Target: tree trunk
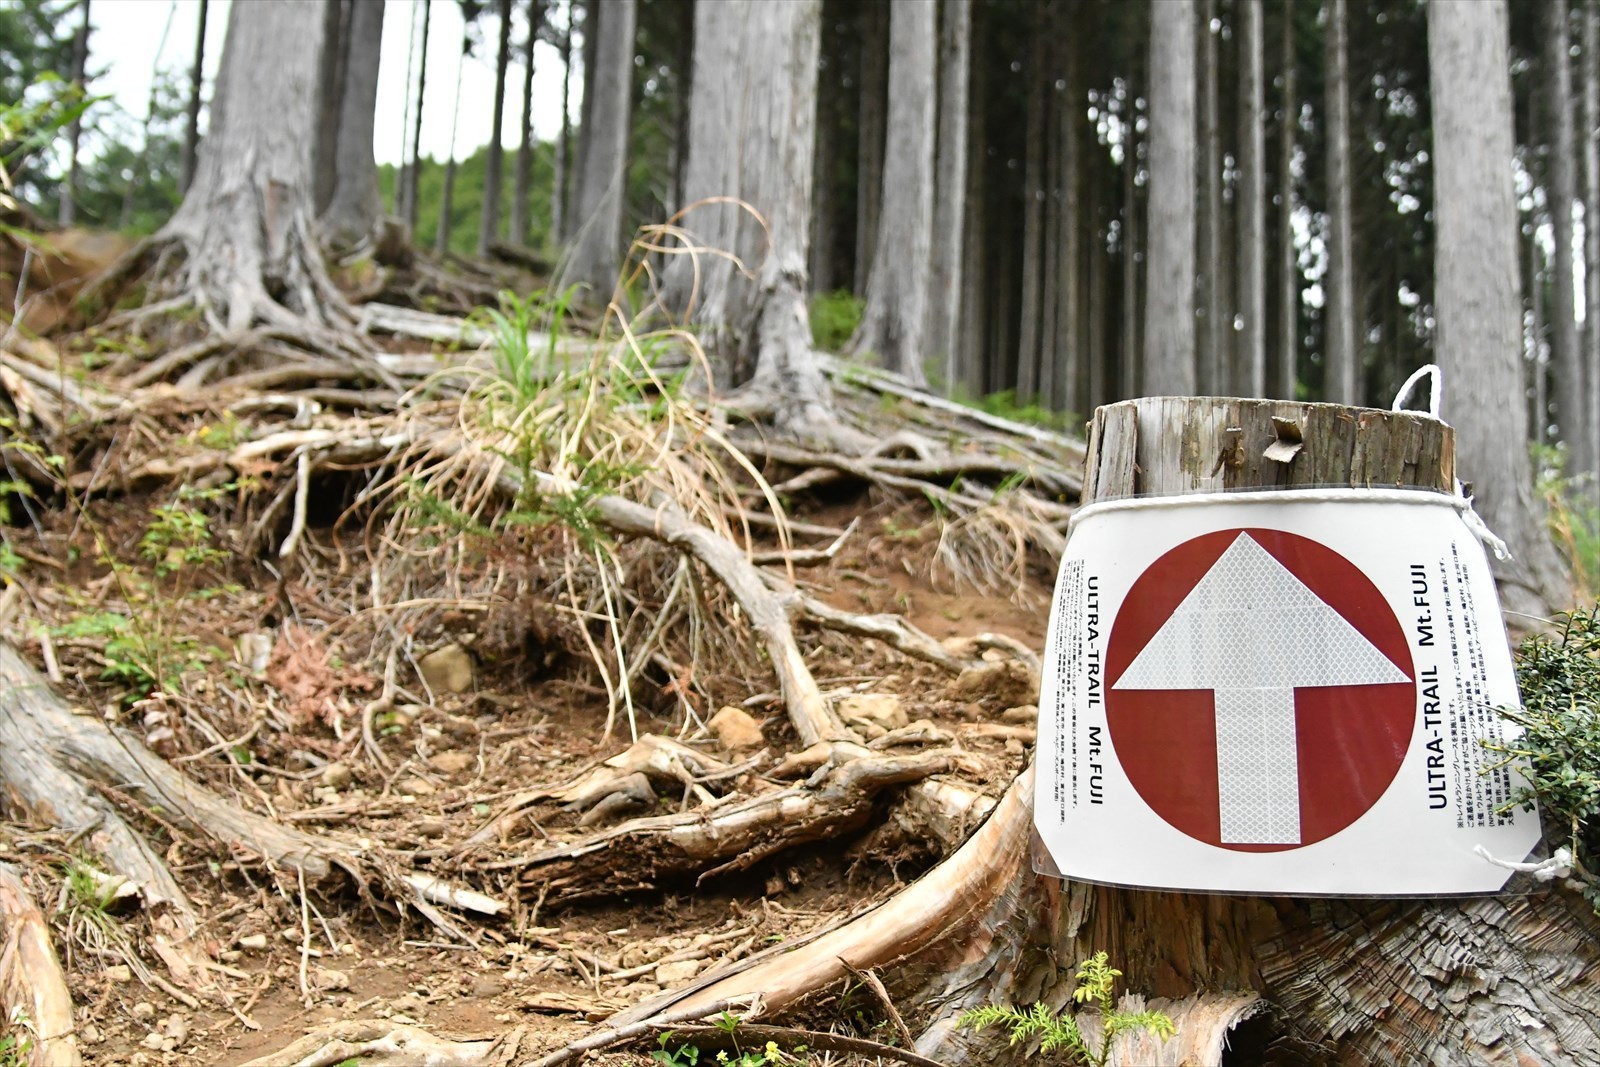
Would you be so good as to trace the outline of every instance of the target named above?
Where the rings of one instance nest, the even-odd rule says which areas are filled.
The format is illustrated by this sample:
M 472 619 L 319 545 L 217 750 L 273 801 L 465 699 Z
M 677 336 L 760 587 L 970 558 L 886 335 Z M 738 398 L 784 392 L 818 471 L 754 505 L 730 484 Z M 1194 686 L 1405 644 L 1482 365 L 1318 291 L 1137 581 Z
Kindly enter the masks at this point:
M 984 390 L 987 271 L 984 258 L 989 242 L 985 240 L 985 166 L 986 136 L 985 109 L 987 79 L 984 64 L 971 65 L 969 92 L 965 201 L 962 223 L 963 247 L 971 250 L 974 270 L 963 270 L 960 294 L 960 340 L 956 347 L 959 368 L 953 381 L 960 383 L 971 396 L 981 395 Z M 972 20 L 973 54 L 983 54 L 981 13 L 969 9 Z
M 1211 28 L 1217 16 L 1217 0 L 1204 0 L 1200 19 L 1201 131 L 1202 153 L 1199 182 L 1205 208 L 1199 219 L 1197 255 L 1199 266 L 1197 357 L 1197 389 L 1204 395 L 1226 395 L 1222 326 L 1223 311 L 1222 288 L 1222 233 L 1224 225 L 1222 152 L 1220 127 L 1218 34 Z
M 414 80 L 418 47 L 417 29 L 418 8 L 414 3 L 411 8 L 411 19 L 408 29 L 408 44 L 401 132 L 401 159 L 397 169 L 391 208 L 392 214 L 399 218 L 406 218 L 405 202 L 411 164 L 409 148 L 413 99 L 411 90 Z
M 287 0 L 260 0 L 232 6 L 208 135 L 202 147 L 194 184 L 162 235 L 187 243 L 189 280 L 208 315 L 228 333 L 235 335 L 259 319 L 301 330 L 309 323 L 330 323 L 329 311 L 344 304 L 327 278 L 312 236 L 313 136 L 318 110 L 319 65 L 324 49 L 326 20 Z
M 1295 399 L 1298 385 L 1299 318 L 1301 282 L 1294 231 L 1295 191 L 1294 167 L 1300 106 L 1295 87 L 1297 60 L 1294 29 L 1294 7 L 1286 4 L 1283 8 L 1282 48 L 1283 108 L 1279 163 L 1279 299 L 1281 304 L 1278 342 L 1279 348 L 1274 362 L 1277 372 L 1277 395 L 1285 399 Z
M 1082 190 L 1085 163 L 1082 131 L 1085 108 L 1078 70 L 1078 54 L 1074 40 L 1063 31 L 1064 68 L 1061 73 L 1063 88 L 1056 95 L 1056 125 L 1061 196 L 1055 242 L 1057 259 L 1057 312 L 1052 351 L 1045 356 L 1055 368 L 1050 407 L 1057 411 L 1084 412 L 1083 399 L 1086 388 L 1087 353 L 1083 335 L 1084 309 L 1083 235 L 1085 227 L 1083 215 Z
M 209 0 L 200 0 L 193 62 L 190 77 L 190 90 L 187 102 L 185 132 L 182 148 L 180 171 L 180 193 L 187 193 L 194 177 L 199 139 L 199 118 L 202 100 L 204 54 Z
M 926 334 L 929 359 L 941 368 L 945 392 L 949 396 L 958 382 L 964 259 L 967 253 L 964 243 L 965 200 L 967 188 L 969 82 L 971 59 L 971 0 L 940 0 L 940 28 L 938 74 L 938 134 L 933 232 L 933 262 L 929 302 L 929 320 Z
M 831 61 L 820 70 L 817 100 L 817 135 L 814 140 L 813 171 L 812 233 L 808 257 L 809 291 L 814 294 L 831 292 L 836 288 L 835 265 L 837 199 L 835 194 L 839 132 L 844 114 L 842 79 Z M 830 15 L 838 15 L 825 3 L 822 17 L 826 41 Z M 682 204 L 682 191 L 678 190 L 678 203 Z
M 1137 110 L 1134 91 L 1130 84 L 1125 99 L 1122 175 L 1122 227 L 1120 235 L 1122 278 L 1122 314 L 1120 348 L 1120 373 L 1116 388 L 1122 397 L 1133 397 L 1140 392 L 1144 348 L 1141 335 L 1140 243 L 1143 232 L 1139 219 L 1138 170 L 1138 137 L 1134 119 Z
M 431 0 L 422 0 L 422 26 L 419 58 L 417 72 L 415 105 L 412 116 L 413 125 L 410 134 L 409 164 L 405 171 L 404 205 L 402 215 L 411 231 L 415 233 L 418 216 L 418 188 L 420 177 L 420 146 L 422 129 L 427 65 L 427 49 L 430 29 L 431 11 Z
M 481 257 L 487 257 L 490 243 L 498 236 L 502 193 L 503 171 L 503 122 L 510 49 L 512 10 L 511 0 L 498 0 L 497 11 L 499 27 L 491 137 L 487 147 L 486 169 L 476 252 Z
M 1575 315 L 1573 238 L 1573 208 L 1576 195 L 1574 167 L 1573 116 L 1567 0 L 1548 0 L 1543 9 L 1546 116 L 1551 124 L 1550 183 L 1548 187 L 1554 244 L 1550 317 L 1557 439 L 1568 447 L 1568 472 L 1577 475 L 1594 469 L 1587 447 L 1588 431 L 1581 418 L 1585 407 L 1584 369 L 1581 360 Z
M 348 48 L 348 31 L 353 0 L 320 0 L 320 5 L 306 9 L 308 13 L 319 11 L 324 24 L 316 91 L 316 119 L 314 125 L 308 128 L 312 135 L 312 194 L 314 211 L 319 217 L 331 202 L 336 182 L 342 95 L 345 87 L 344 71 Z
M 857 295 L 865 293 L 874 253 L 882 201 L 888 82 L 888 33 L 889 3 L 868 1 L 858 7 L 862 26 L 860 48 L 857 174 L 857 220 L 853 286 Z
M 460 113 L 460 104 L 463 72 L 471 50 L 471 38 L 464 28 L 461 49 L 458 60 L 449 149 L 443 183 L 434 247 L 435 253 L 442 256 L 448 250 L 452 219 L 454 182 L 456 173 L 456 144 Z
M 1589 456 L 1600 467 L 1600 12 L 1592 2 L 1583 9 L 1582 47 L 1583 73 L 1582 149 L 1585 166 L 1585 326 L 1583 364 L 1588 368 L 1586 406 L 1583 422 L 1588 435 Z M 1600 485 L 1592 490 L 1600 495 Z
M 320 220 L 326 238 L 337 247 L 351 247 L 374 233 L 382 211 L 377 168 L 372 151 L 385 0 L 365 0 L 350 7 L 349 53 L 344 66 L 345 82 L 341 97 L 333 195 Z
M 1149 190 L 1143 391 L 1155 395 L 1187 395 L 1196 391 L 1194 294 L 1196 214 L 1193 176 L 1195 172 L 1195 64 L 1196 59 L 1195 0 L 1166 0 L 1153 6 L 1151 14 Z
M 1351 406 L 1361 402 L 1360 368 L 1357 356 L 1352 234 L 1353 215 L 1350 164 L 1349 81 L 1346 0 L 1329 0 L 1327 24 L 1326 97 L 1327 127 L 1327 208 L 1329 225 L 1328 268 L 1324 314 L 1324 398 Z
M 1041 352 L 1040 344 L 1042 283 L 1044 252 L 1044 157 L 1046 153 L 1046 114 L 1047 106 L 1044 33 L 1035 33 L 1032 38 L 1028 69 L 1025 154 L 1023 188 L 1022 248 L 1020 262 L 1020 288 L 1016 360 L 1015 397 L 1019 403 L 1027 403 L 1037 398 Z
M 566 7 L 566 26 L 562 35 L 560 48 L 562 63 L 561 127 L 555 146 L 554 172 L 552 182 L 550 235 L 553 242 L 562 244 L 567 238 L 570 197 L 570 174 L 572 167 L 572 132 L 570 118 L 570 91 L 572 79 L 572 37 L 575 0 L 568 0 Z
M 589 80 L 595 99 L 585 102 L 586 119 L 580 140 L 573 220 L 578 226 L 565 270 L 566 280 L 586 285 L 603 301 L 610 299 L 622 263 L 626 173 L 630 133 L 634 46 L 637 0 L 608 0 L 598 27 L 593 75 Z M 599 5 L 591 6 L 590 18 Z
M 1241 0 L 1240 49 L 1241 138 L 1238 219 L 1239 306 L 1241 322 L 1238 390 L 1251 397 L 1266 397 L 1265 314 L 1265 189 L 1263 112 L 1264 108 L 1263 70 L 1263 0 Z
M 699 246 L 732 252 L 751 275 L 721 256 L 677 257 L 672 288 L 689 319 L 701 326 L 720 383 L 748 382 L 751 400 L 767 399 L 777 421 L 802 433 L 831 426 L 830 393 L 812 352 L 805 298 L 821 0 L 777 4 L 758 0 L 725 0 L 695 7 L 693 83 L 686 198 L 693 204 L 710 197 L 732 197 L 743 203 L 705 203 L 688 214 L 683 223 Z M 771 122 L 772 115 L 788 116 L 786 123 Z
M 916 386 L 925 386 L 923 342 L 929 293 L 933 211 L 937 25 L 937 6 L 932 1 L 890 5 L 888 133 L 883 171 L 882 210 L 862 319 L 848 349 L 856 354 L 875 353 L 889 370 L 903 374 Z
M 527 33 L 523 53 L 523 104 L 521 132 L 514 168 L 514 188 L 511 207 L 509 238 L 512 243 L 523 246 L 529 245 L 531 232 L 530 207 L 530 186 L 534 145 L 532 112 L 533 96 L 534 52 L 541 20 L 542 0 L 527 0 Z
M 1496 567 L 1507 609 L 1541 617 L 1570 602 L 1571 588 L 1545 527 L 1545 505 L 1532 493 L 1532 473 L 1523 442 L 1528 439 L 1523 403 L 1506 401 L 1524 396 L 1517 291 L 1517 218 L 1511 168 L 1513 149 L 1506 3 L 1502 0 L 1460 4 L 1431 0 L 1428 12 L 1435 185 L 1436 358 L 1444 372 L 1445 415 L 1461 429 L 1459 447 L 1461 472 L 1473 483 L 1480 510 L 1489 527 L 1508 543 L 1516 555 Z
M 79 151 L 82 126 L 81 113 L 75 113 L 68 125 L 67 138 L 68 163 L 66 176 L 61 185 L 58 204 L 58 223 L 63 226 L 73 225 L 76 219 L 76 204 L 79 180 Z M 79 0 L 80 24 L 73 40 L 71 84 L 81 92 L 86 93 L 86 79 L 90 29 L 90 0 Z

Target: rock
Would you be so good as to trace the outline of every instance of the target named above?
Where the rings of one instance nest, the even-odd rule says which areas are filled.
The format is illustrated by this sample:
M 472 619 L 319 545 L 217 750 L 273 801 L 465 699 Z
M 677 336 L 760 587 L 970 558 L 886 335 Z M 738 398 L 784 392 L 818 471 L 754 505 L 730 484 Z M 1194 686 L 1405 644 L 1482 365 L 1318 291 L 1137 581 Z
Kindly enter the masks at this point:
M 346 972 L 329 968 L 315 967 L 313 971 L 313 981 L 319 990 L 326 992 L 348 990 L 350 986 L 350 978 Z
M 421 778 L 410 777 L 397 782 L 397 791 L 404 796 L 422 796 L 431 795 L 437 792 L 437 788 L 433 783 Z
M 460 693 L 470 689 L 473 683 L 473 666 L 470 654 L 459 644 L 453 643 L 424 656 L 419 664 L 422 677 L 434 693 L 446 692 Z
M 436 754 L 429 759 L 429 765 L 435 770 L 445 774 L 455 774 L 476 766 L 478 757 L 473 753 L 462 751 L 447 751 Z
M 169 1018 L 163 1028 L 165 1035 L 179 1046 L 187 1041 L 189 1034 L 189 1023 L 183 1016 L 175 1014 Z
M 730 705 L 720 709 L 709 721 L 708 726 L 723 747 L 730 750 L 757 748 L 764 744 L 764 736 L 760 726 L 752 716 L 740 708 Z
M 320 777 L 323 786 L 336 790 L 346 789 L 353 781 L 353 774 L 351 768 L 343 762 L 333 762 L 325 766 Z
M 503 982 L 493 978 L 481 978 L 472 986 L 472 995 L 479 998 L 488 999 L 499 995 L 505 991 L 505 986 Z
M 257 631 L 244 634 L 237 639 L 235 651 L 237 661 L 248 669 L 257 677 L 264 677 L 271 655 L 274 642 L 271 634 Z
M 145 1035 L 140 1044 L 145 1048 L 154 1051 L 162 1051 L 162 1046 L 164 1041 L 168 1040 L 158 1033 L 154 1032 L 150 1032 Z
M 1033 724 L 1037 722 L 1039 712 L 1037 706 L 1029 704 L 1010 708 L 1001 713 L 1001 721 L 1006 723 L 1026 725 Z
M 153 1019 L 156 1013 L 154 1005 L 148 1002 L 139 1002 L 134 1005 L 132 1009 L 132 1014 L 135 1019 L 143 1021 Z
M 838 712 L 847 722 L 853 719 L 873 724 L 886 732 L 905 727 L 909 724 L 909 719 L 898 695 L 885 693 L 870 693 L 844 697 L 839 701 Z
M 268 941 L 266 934 L 259 934 L 246 935 L 239 938 L 237 943 L 241 949 L 253 951 L 260 951 L 266 948 Z
M 220 962 L 227 964 L 231 964 L 236 963 L 243 958 L 243 952 L 231 949 L 222 951 L 219 956 Z
M 133 980 L 131 968 L 124 964 L 108 966 L 105 971 L 107 979 L 116 984 L 126 984 Z
M 1024 664 L 1015 660 L 1006 660 L 1001 662 L 980 664 L 963 670 L 951 687 L 952 696 L 959 700 L 976 700 L 1005 707 L 1014 707 L 1036 703 L 1039 685 L 1037 676 Z
M 769 897 L 777 896 L 782 894 L 786 887 L 783 878 L 776 874 L 772 874 L 766 879 L 765 886 L 765 895 Z
M 80 1027 L 78 1031 L 78 1035 L 82 1043 L 91 1045 L 100 1043 L 103 1039 L 103 1035 L 99 1028 L 90 1022 Z
M 659 964 L 656 968 L 654 977 L 657 984 L 664 987 L 688 981 L 696 976 L 702 968 L 703 961 L 695 960 L 686 960 Z
M 416 822 L 413 827 L 414 831 L 419 837 L 432 838 L 444 836 L 448 829 L 448 824 L 443 820 L 436 818 L 423 818 Z

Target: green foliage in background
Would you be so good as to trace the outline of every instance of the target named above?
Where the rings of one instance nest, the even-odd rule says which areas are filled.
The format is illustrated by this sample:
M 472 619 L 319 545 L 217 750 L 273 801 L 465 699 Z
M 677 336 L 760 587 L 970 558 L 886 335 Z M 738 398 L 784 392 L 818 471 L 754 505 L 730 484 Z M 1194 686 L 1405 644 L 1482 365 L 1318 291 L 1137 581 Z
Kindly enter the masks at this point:
M 458 161 L 453 185 L 447 246 L 449 251 L 465 255 L 475 253 L 489 153 L 485 147 Z M 543 142 L 535 146 L 530 174 L 530 248 L 545 251 L 552 250 L 550 201 L 554 170 L 554 146 Z M 418 217 L 414 240 L 419 246 L 432 249 L 441 212 L 446 162 L 423 158 L 418 181 Z M 515 149 L 505 150 L 500 218 L 502 238 L 507 240 L 513 189 Z M 397 166 L 386 164 L 379 166 L 380 188 L 385 211 L 393 211 Z
M 849 341 L 858 326 L 865 307 L 865 300 L 848 291 L 841 290 L 814 295 L 810 300 L 809 316 L 813 342 L 817 348 L 831 352 L 839 352 Z

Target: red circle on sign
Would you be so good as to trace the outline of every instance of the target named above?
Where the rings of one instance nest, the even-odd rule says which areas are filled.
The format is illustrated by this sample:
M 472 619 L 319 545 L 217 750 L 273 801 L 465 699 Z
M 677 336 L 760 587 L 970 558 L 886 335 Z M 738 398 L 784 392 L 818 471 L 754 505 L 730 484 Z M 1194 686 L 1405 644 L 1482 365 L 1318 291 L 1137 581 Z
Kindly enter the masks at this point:
M 1415 676 L 1406 634 L 1380 591 L 1356 566 L 1335 551 L 1309 538 L 1276 530 L 1253 528 L 1218 531 L 1188 540 L 1158 558 L 1131 586 L 1116 616 L 1107 644 L 1105 700 L 1109 734 L 1123 771 L 1142 799 L 1165 821 L 1188 836 L 1218 847 L 1247 852 L 1283 851 L 1315 843 L 1344 830 L 1374 805 L 1397 775 L 1414 731 L 1416 708 Z M 1243 533 L 1249 536 L 1308 589 L 1347 621 L 1405 675 L 1409 682 L 1296 688 L 1293 698 L 1301 838 L 1296 844 L 1243 844 L 1222 842 L 1214 693 L 1210 690 L 1117 689 L 1117 681 L 1222 555 Z M 1295 617 L 1281 619 L 1286 632 L 1297 624 Z M 1251 648 L 1238 648 L 1240 657 L 1252 656 Z M 1274 605 L 1261 603 L 1256 610 L 1271 612 Z

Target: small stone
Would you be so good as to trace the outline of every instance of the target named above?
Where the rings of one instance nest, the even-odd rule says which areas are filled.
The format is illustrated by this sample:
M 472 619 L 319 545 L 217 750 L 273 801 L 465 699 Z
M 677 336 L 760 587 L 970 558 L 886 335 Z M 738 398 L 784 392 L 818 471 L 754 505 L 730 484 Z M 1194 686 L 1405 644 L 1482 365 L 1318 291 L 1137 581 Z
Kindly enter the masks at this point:
M 164 1041 L 168 1040 L 158 1033 L 154 1032 L 150 1032 L 142 1039 L 141 1044 L 144 1048 L 154 1051 L 162 1051 L 162 1046 Z
M 764 744 L 765 739 L 760 726 L 754 718 L 743 709 L 730 705 L 720 709 L 707 724 L 724 748 L 731 750 L 756 748 Z
M 413 827 L 418 837 L 431 838 L 443 836 L 448 831 L 448 824 L 443 820 L 435 818 L 424 818 L 417 821 Z
M 243 952 L 235 949 L 221 951 L 219 958 L 221 962 L 228 964 L 236 963 L 243 958 Z
M 885 693 L 850 695 L 839 700 L 838 710 L 841 716 L 847 720 L 856 719 L 871 723 L 887 732 L 907 726 L 910 721 L 898 695 Z
M 176 1050 L 178 1043 L 173 1039 L 169 1037 L 160 1038 L 159 1048 L 161 1052 L 169 1053 Z
M 437 786 L 423 778 L 407 778 L 397 784 L 398 791 L 403 795 L 420 796 L 431 795 L 437 792 Z
M 348 990 L 350 986 L 350 978 L 346 972 L 329 968 L 316 967 L 313 971 L 314 982 L 319 989 L 326 992 Z
M 1027 725 L 1036 723 L 1038 718 L 1038 707 L 1030 704 L 1010 708 L 1001 713 L 1001 721 L 1005 723 Z
M 189 1034 L 189 1025 L 187 1019 L 180 1015 L 175 1014 L 169 1018 L 163 1028 L 165 1035 L 180 1046 L 187 1041 Z
M 105 971 L 108 980 L 117 984 L 125 984 L 133 980 L 131 968 L 123 964 L 108 966 Z
M 478 980 L 472 987 L 472 996 L 487 999 L 500 995 L 505 989 L 504 983 L 493 978 L 486 977 Z
M 135 1019 L 143 1021 L 154 1019 L 156 1012 L 154 1005 L 148 1002 L 139 1002 L 134 1005 L 132 1009 L 132 1014 Z
M 688 981 L 696 976 L 702 968 L 702 961 L 694 960 L 686 960 L 659 964 L 656 968 L 654 975 L 656 983 L 664 987 Z
M 765 884 L 765 895 L 769 897 L 777 896 L 783 893 L 786 887 L 783 878 L 775 874 L 767 878 Z
M 237 943 L 241 949 L 256 951 L 265 950 L 268 940 L 266 935 L 257 933 L 240 937 Z
M 433 692 L 464 692 L 473 686 L 473 666 L 470 654 L 459 644 L 453 643 L 424 656 L 418 665 L 423 678 Z
M 103 1039 L 103 1035 L 99 1028 L 90 1022 L 78 1028 L 78 1034 L 82 1042 L 86 1044 L 99 1044 Z
M 985 663 L 964 669 L 951 687 L 954 698 L 961 700 L 979 700 L 1008 707 L 1036 704 L 1039 685 L 1037 676 L 1024 664 L 1014 659 L 996 663 Z
M 448 751 L 439 753 L 431 757 L 428 762 L 433 769 L 443 774 L 455 774 L 477 765 L 477 756 L 472 753 L 461 751 Z
M 336 790 L 341 790 L 347 788 L 353 780 L 353 774 L 351 768 L 343 762 L 333 762 L 325 766 L 320 777 L 323 786 Z

